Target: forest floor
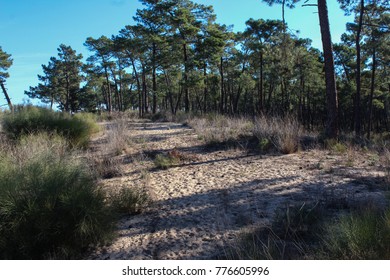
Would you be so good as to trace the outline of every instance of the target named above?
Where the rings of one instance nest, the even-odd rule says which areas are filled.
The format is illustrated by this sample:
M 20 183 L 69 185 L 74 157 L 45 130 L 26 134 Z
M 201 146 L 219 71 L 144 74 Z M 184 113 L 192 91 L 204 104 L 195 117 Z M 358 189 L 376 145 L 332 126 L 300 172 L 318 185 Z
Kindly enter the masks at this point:
M 105 188 L 132 187 L 143 187 L 147 189 L 154 202 L 139 215 L 123 216 L 117 225 L 116 238 L 112 244 L 95 250 L 88 258 L 93 259 L 214 259 L 223 256 L 226 248 L 237 240 L 238 235 L 247 229 L 264 225 L 269 225 L 279 207 L 314 202 L 347 205 L 366 203 L 371 204 L 385 203 L 383 192 L 383 184 L 386 175 L 378 155 L 370 152 L 357 152 L 351 149 L 341 152 L 332 151 L 316 148 L 287 155 L 263 155 L 239 148 L 209 147 L 203 143 L 191 128 L 176 123 L 155 123 L 140 120 L 128 122 L 126 133 L 132 144 L 120 155 L 116 156 L 121 162 L 121 176 L 102 180 L 102 184 Z M 173 153 L 180 156 L 180 162 L 168 169 L 157 169 L 152 160 L 159 154 Z M 104 150 L 105 138 L 110 132 L 110 125 L 106 124 L 105 132 L 92 141 L 91 154 Z

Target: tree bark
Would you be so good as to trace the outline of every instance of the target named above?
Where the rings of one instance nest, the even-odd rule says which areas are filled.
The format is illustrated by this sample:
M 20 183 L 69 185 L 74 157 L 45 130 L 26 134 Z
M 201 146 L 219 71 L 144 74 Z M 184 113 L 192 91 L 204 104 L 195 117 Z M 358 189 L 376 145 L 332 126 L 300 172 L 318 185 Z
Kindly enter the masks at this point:
M 221 91 L 220 98 L 220 107 L 219 109 L 221 114 L 225 113 L 224 112 L 224 98 L 225 100 L 224 94 L 225 96 L 224 87 L 224 79 L 223 62 L 223 57 L 221 57 L 220 62 L 220 71 L 221 83 L 220 88 L 221 86 L 220 93 Z
M 324 56 L 325 70 L 326 95 L 327 99 L 327 119 L 325 129 L 325 134 L 326 138 L 337 139 L 339 134 L 338 113 L 338 101 L 336 83 L 335 74 L 335 70 L 333 52 L 333 48 L 331 38 L 329 23 L 327 4 L 326 0 L 318 0 L 318 10 Z
M 371 83 L 370 93 L 369 106 L 368 126 L 367 131 L 367 137 L 369 140 L 371 136 L 372 124 L 372 118 L 373 104 L 373 100 L 375 88 L 375 84 L 376 64 L 376 49 L 375 47 L 373 48 L 372 63 Z
M 133 69 L 134 74 L 136 79 L 137 87 L 138 97 L 139 115 L 140 119 L 141 118 L 143 117 L 143 111 L 142 94 L 141 85 L 137 69 L 135 65 L 135 62 L 133 58 L 129 55 L 129 57 L 131 61 Z
M 360 7 L 360 12 L 358 28 L 356 38 L 356 49 L 357 53 L 356 70 L 356 87 L 355 102 L 354 115 L 355 133 L 356 137 L 361 135 L 361 48 L 360 44 L 362 28 L 364 11 L 364 0 L 361 0 Z
M 190 110 L 189 92 L 188 81 L 188 60 L 187 49 L 187 45 L 185 42 L 183 45 L 184 64 L 184 95 L 185 111 L 187 114 Z
M 152 54 L 153 55 L 152 60 L 153 67 L 152 70 L 152 89 L 153 93 L 152 106 L 152 113 L 155 114 L 156 114 L 157 108 L 157 90 L 156 71 L 156 51 L 157 53 L 156 47 L 156 43 L 153 43 L 153 47 Z

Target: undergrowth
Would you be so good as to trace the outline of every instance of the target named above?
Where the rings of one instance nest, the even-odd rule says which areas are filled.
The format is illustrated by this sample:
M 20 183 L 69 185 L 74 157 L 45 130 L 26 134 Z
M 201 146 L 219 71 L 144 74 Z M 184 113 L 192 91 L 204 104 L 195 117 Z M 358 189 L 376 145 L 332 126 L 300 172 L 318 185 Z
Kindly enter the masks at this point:
M 2 123 L 3 130 L 11 139 L 20 139 L 23 135 L 42 132 L 56 133 L 68 139 L 71 145 L 75 147 L 84 147 L 88 145 L 91 135 L 99 130 L 99 127 L 96 123 L 92 114 L 76 114 L 74 117 L 66 113 L 57 112 L 44 108 L 30 106 L 25 107 L 16 107 L 14 113 L 8 113 L 3 116 Z
M 107 242 L 111 238 L 114 220 L 111 211 L 105 201 L 106 194 L 97 186 L 94 177 L 88 168 L 87 164 L 69 150 L 61 136 L 39 135 L 24 136 L 16 146 L 3 146 L 0 150 L 0 259 L 50 259 L 54 258 L 63 259 L 79 258 L 89 247 Z

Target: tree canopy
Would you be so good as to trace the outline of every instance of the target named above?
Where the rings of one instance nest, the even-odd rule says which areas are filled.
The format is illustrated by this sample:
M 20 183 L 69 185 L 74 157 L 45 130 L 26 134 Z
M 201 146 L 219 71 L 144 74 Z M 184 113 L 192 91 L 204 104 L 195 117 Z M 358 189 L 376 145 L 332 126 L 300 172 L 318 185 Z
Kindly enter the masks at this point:
M 83 58 L 68 46 L 61 45 L 58 50 L 58 56 L 51 58 L 48 64 L 42 66 L 44 74 L 39 76 L 40 83 L 25 93 L 30 97 L 38 98 L 45 102 L 58 105 L 61 110 L 73 112 L 80 110 L 94 111 L 98 110 L 119 111 L 130 109 L 138 110 L 140 116 L 162 112 L 176 114 L 181 111 L 201 114 L 216 112 L 223 114 L 252 116 L 260 114 L 279 115 L 294 115 L 309 129 L 324 128 L 327 137 L 337 138 L 339 128 L 353 130 L 359 135 L 373 131 L 388 131 L 390 118 L 389 31 L 390 18 L 388 1 L 376 0 L 339 0 L 340 6 L 347 14 L 354 15 L 354 21 L 349 23 L 341 43 L 333 45 L 330 35 L 326 0 L 303 1 L 295 0 L 262 0 L 268 4 L 281 4 L 283 16 L 285 8 L 293 8 L 300 3 L 306 5 L 317 6 L 323 46 L 321 50 L 313 48 L 309 39 L 300 38 L 288 29 L 288 22 L 270 19 L 248 19 L 243 32 L 233 32 L 231 27 L 217 23 L 212 6 L 202 5 L 189 0 L 141 0 L 143 7 L 135 12 L 133 25 L 124 26 L 116 35 L 86 38 L 85 45 L 89 52 L 85 65 L 81 62 Z M 9 61 L 9 56 L 3 54 L 0 61 Z

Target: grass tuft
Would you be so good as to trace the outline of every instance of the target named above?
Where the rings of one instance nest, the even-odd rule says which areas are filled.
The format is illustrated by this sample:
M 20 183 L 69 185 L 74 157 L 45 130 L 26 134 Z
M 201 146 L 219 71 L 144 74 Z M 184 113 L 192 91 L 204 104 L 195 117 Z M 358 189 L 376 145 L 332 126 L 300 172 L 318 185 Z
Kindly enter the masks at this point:
M 298 121 L 294 118 L 288 117 L 281 118 L 275 117 L 271 118 L 263 115 L 255 119 L 253 130 L 253 134 L 259 141 L 259 145 L 261 150 L 269 151 L 271 146 L 279 152 L 286 154 L 294 153 L 298 151 L 300 147 L 300 141 L 303 131 L 301 126 Z
M 180 161 L 181 160 L 170 153 L 168 154 L 159 154 L 155 156 L 154 163 L 155 167 L 161 169 L 167 169 L 173 166 L 178 164 Z

